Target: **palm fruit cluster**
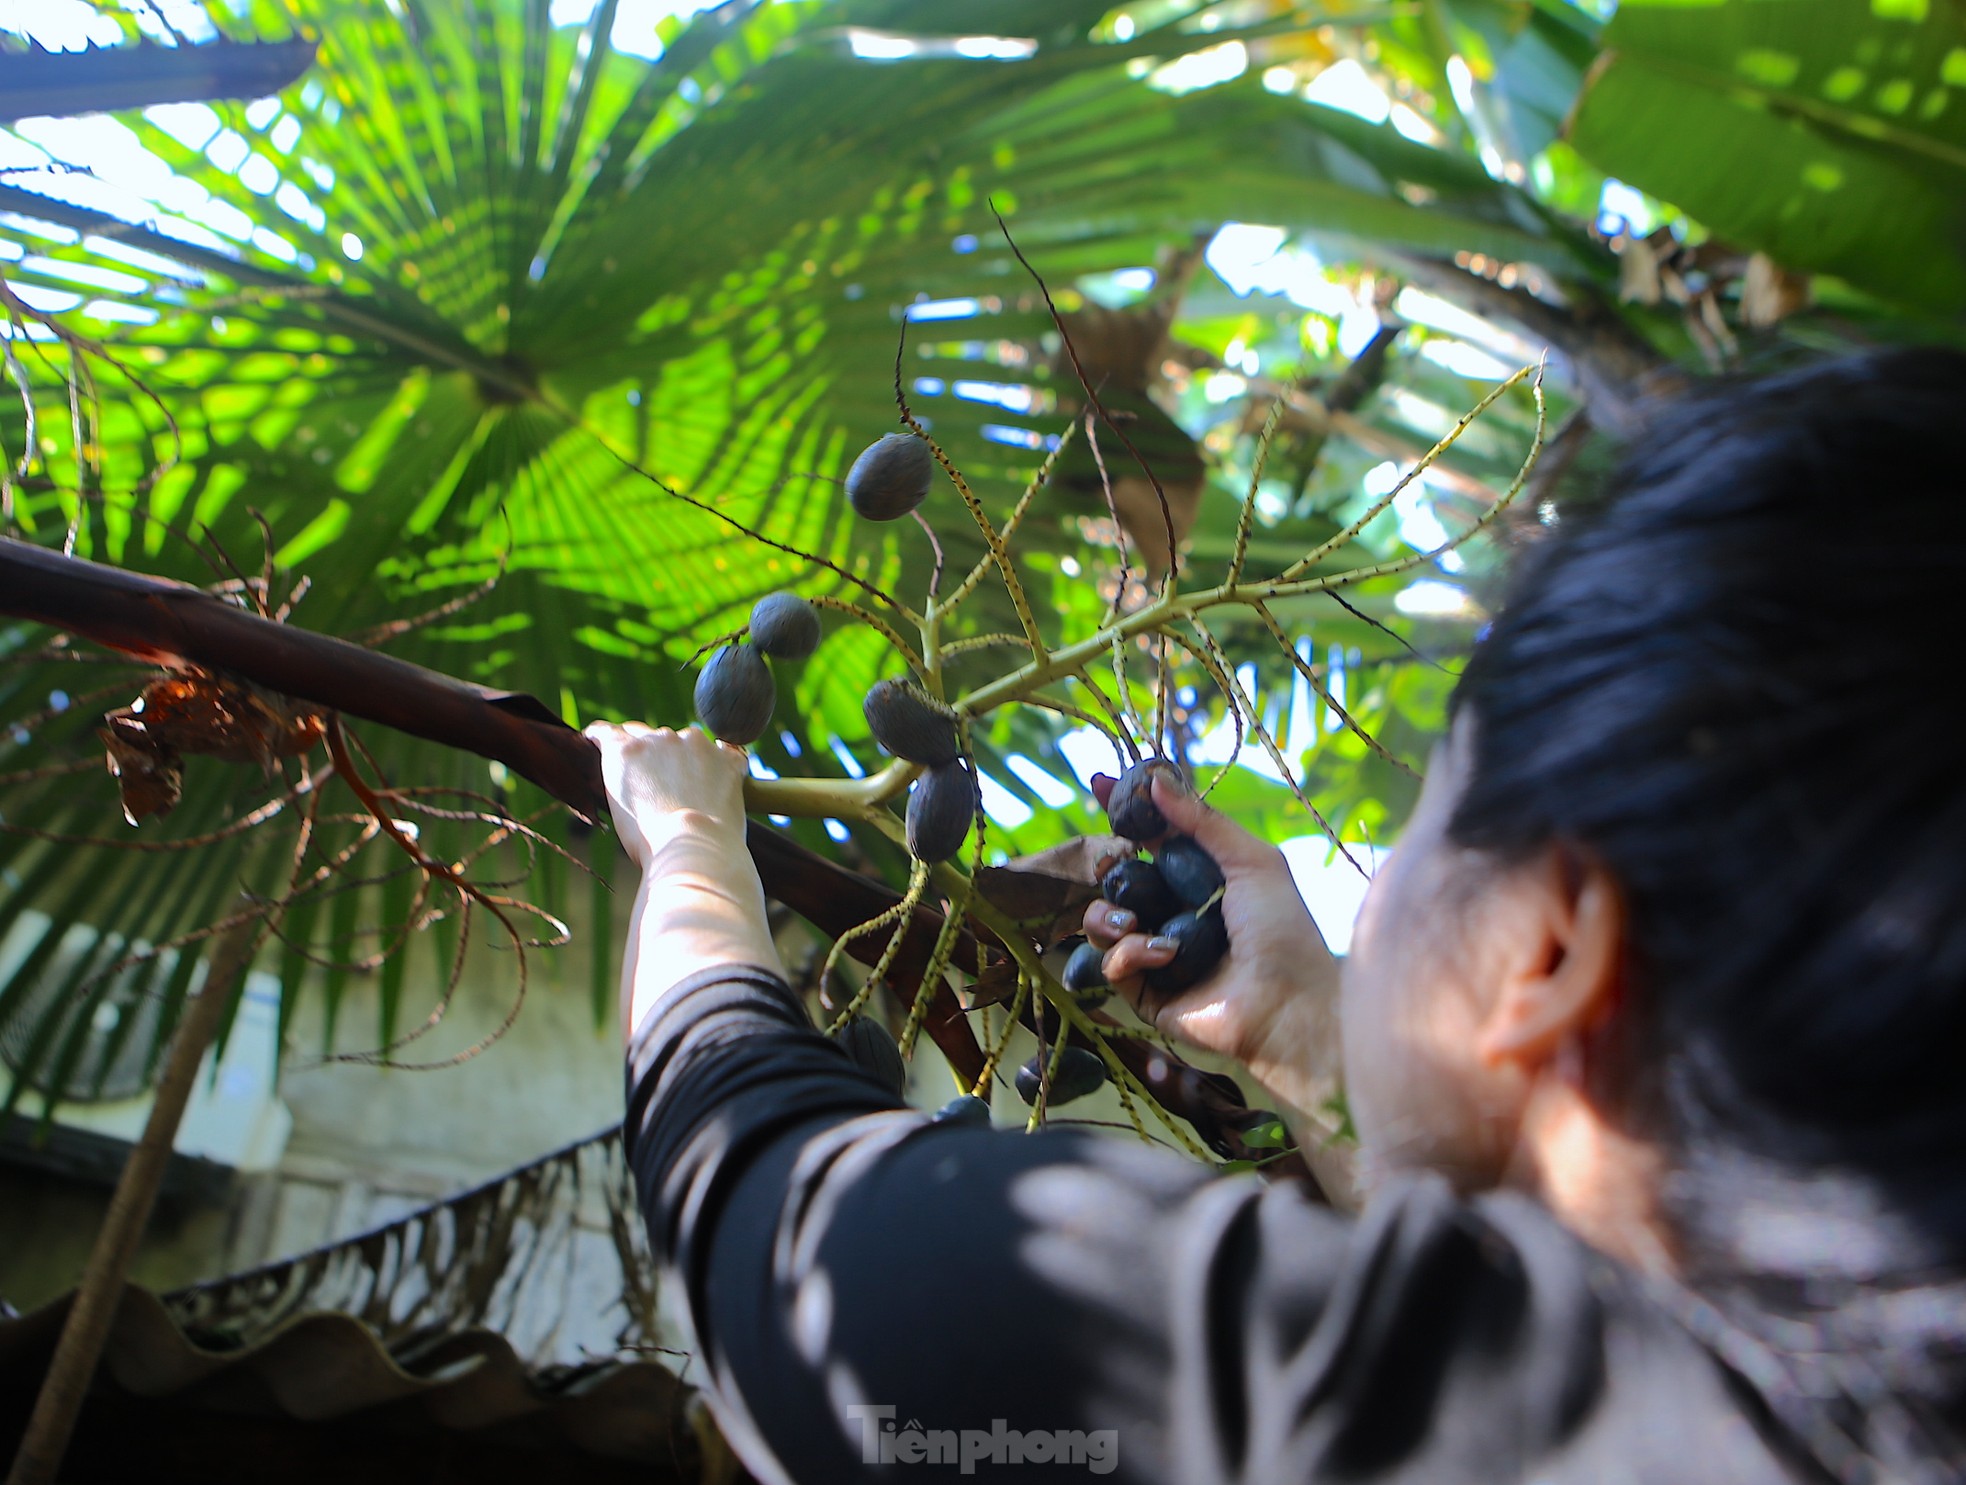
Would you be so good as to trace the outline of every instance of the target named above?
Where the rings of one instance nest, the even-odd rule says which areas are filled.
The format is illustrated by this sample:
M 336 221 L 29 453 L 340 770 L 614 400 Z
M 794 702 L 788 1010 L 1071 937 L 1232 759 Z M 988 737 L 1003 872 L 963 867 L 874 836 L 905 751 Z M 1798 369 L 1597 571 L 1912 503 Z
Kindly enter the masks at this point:
M 1151 758 L 1132 765 L 1113 785 L 1104 803 L 1114 832 L 1138 843 L 1158 841 L 1153 861 L 1125 858 L 1109 868 L 1100 885 L 1103 899 L 1133 914 L 1144 930 L 1175 942 L 1175 955 L 1169 962 L 1145 972 L 1146 989 L 1163 998 L 1181 993 L 1211 974 L 1230 944 L 1220 908 L 1225 879 L 1217 862 L 1190 836 L 1171 832 L 1169 822 L 1152 800 L 1151 781 L 1161 771 L 1178 781 L 1180 773 L 1165 759 Z M 1065 970 L 1065 987 L 1081 997 L 1105 984 L 1098 949 L 1089 943 L 1075 950 Z
M 760 600 L 751 614 L 748 639 L 722 648 L 701 671 L 694 692 L 695 711 L 707 729 L 722 740 L 746 746 L 762 736 L 774 711 L 775 685 L 764 657 L 800 661 L 814 652 L 821 638 L 818 616 L 812 605 L 795 594 L 780 591 Z M 888 521 L 907 515 L 921 504 L 931 487 L 936 465 L 927 441 L 911 432 L 886 434 L 862 452 L 850 468 L 844 484 L 855 514 L 869 520 Z M 914 801 L 909 812 L 911 841 L 919 828 L 924 849 L 915 853 L 925 860 L 945 859 L 959 848 L 975 806 L 962 814 L 964 800 L 975 794 L 974 776 L 945 773 L 921 806 L 922 823 L 917 827 Z M 959 813 L 963 829 L 955 831 Z
M 863 703 L 863 714 L 877 743 L 894 756 L 924 766 L 925 771 L 911 789 L 906 814 L 907 847 L 916 859 L 931 863 L 947 860 L 960 850 L 980 805 L 980 791 L 973 769 L 961 754 L 961 734 L 955 713 L 912 682 L 890 678 L 874 684 Z
M 862 707 L 875 740 L 893 756 L 924 766 L 925 772 L 912 787 L 906 811 L 906 835 L 909 852 L 920 861 L 936 864 L 959 852 L 980 807 L 980 790 L 974 770 L 962 756 L 960 728 L 955 713 L 912 682 L 886 679 L 873 686 Z M 928 443 L 911 431 L 883 435 L 859 455 L 848 471 L 844 487 L 853 510 L 863 519 L 890 522 L 918 509 L 932 485 L 937 461 Z
M 776 689 L 766 656 L 782 660 L 804 660 L 817 649 L 821 635 L 818 613 L 808 601 L 788 591 L 769 594 L 753 607 L 747 637 L 718 651 L 700 672 L 694 691 L 695 712 L 704 726 L 720 740 L 747 746 L 763 735 L 773 713 Z

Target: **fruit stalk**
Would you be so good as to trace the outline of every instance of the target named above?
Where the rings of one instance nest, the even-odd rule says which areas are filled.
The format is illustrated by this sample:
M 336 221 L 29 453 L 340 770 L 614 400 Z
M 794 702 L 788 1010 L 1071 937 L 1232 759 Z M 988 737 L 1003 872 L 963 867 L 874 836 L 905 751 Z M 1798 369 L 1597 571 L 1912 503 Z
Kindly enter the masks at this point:
M 1047 486 L 1052 468 L 1069 445 L 1077 424 L 1068 424 L 1056 447 L 1051 449 L 1013 508 L 1000 533 L 1001 541 L 1006 545 L 1011 541 L 1038 492 Z M 976 563 L 942 604 L 945 612 L 962 602 L 976 587 L 994 563 L 994 556 L 987 554 Z M 1025 640 L 1021 636 L 1012 638 L 1011 643 L 1023 644 Z
M 902 420 L 927 443 L 935 458 L 953 482 L 995 563 L 1034 657 L 1045 656 L 1047 650 L 1021 582 L 1017 575 L 1007 546 L 980 502 L 953 463 L 908 411 L 904 402 L 902 408 Z
M 1114 1050 L 1109 1039 L 1070 993 L 1060 987 L 1044 966 L 1040 956 L 1020 929 L 979 895 L 971 899 L 970 916 L 992 934 L 1014 958 L 1024 979 L 1048 1000 L 1056 1011 L 1105 1061 L 1112 1080 L 1146 1101 L 1165 1128 L 1187 1152 L 1206 1163 L 1211 1157 L 1170 1115 Z M 935 867 L 937 881 L 953 888 L 955 874 L 945 865 Z

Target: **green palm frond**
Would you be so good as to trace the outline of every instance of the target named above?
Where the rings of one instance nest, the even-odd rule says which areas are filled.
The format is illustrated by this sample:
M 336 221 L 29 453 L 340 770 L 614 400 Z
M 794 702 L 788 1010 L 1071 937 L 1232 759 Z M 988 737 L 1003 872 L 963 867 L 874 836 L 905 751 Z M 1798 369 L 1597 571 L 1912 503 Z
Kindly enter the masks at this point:
M 993 510 L 1007 507 L 1065 421 L 1042 350 L 1050 318 L 996 227 L 993 204 L 1051 282 L 1140 266 L 1231 219 L 1269 220 L 1345 253 L 1366 241 L 1535 262 L 1560 275 L 1600 271 L 1581 239 L 1465 154 L 1241 83 L 1174 97 L 1142 71 L 1237 34 L 1169 25 L 1118 43 L 1101 0 L 729 4 L 662 29 L 655 61 L 615 51 L 611 2 L 578 27 L 555 27 L 543 2 L 308 0 L 250 9 L 234 40 L 319 39 L 319 67 L 272 102 L 157 110 L 121 122 L 162 167 L 147 203 L 83 177 L 16 173 L 0 184 L 0 235 L 22 250 L 0 265 L 12 290 L 103 346 L 83 367 L 22 320 L 8 342 L 33 393 L 40 447 L 12 494 L 20 531 L 100 559 L 207 583 L 191 537 L 205 531 L 244 568 L 257 569 L 263 515 L 283 571 L 313 581 L 295 622 L 350 636 L 466 593 L 506 563 L 504 581 L 461 613 L 388 642 L 403 657 L 541 697 L 571 716 L 687 717 L 686 657 L 778 586 L 851 597 L 843 570 L 876 587 L 920 582 L 928 547 L 909 522 L 877 531 L 850 523 L 837 481 L 858 447 L 894 424 L 893 358 L 908 320 L 903 375 L 917 409 Z M 231 837 L 174 874 L 147 857 L 0 834 L 0 921 L 31 908 L 152 943 L 173 939 L 237 890 L 275 891 L 287 843 L 264 831 Z M 858 701 L 885 661 L 868 633 L 845 627 L 805 666 L 780 677 L 785 739 L 762 749 L 775 767 L 833 768 L 832 739 L 866 752 Z M 126 834 L 107 780 L 80 774 L 4 790 L 5 823 L 75 837 Z M 326 942 L 405 911 L 401 876 L 298 906 L 287 936 L 341 962 L 361 954 Z M 183 804 L 143 842 L 216 831 L 269 793 L 249 772 L 196 762 Z M 1098 562 L 1075 521 L 1090 505 L 1033 519 L 1033 582 L 1050 582 L 1046 625 L 1082 624 L 1099 599 L 1050 565 L 1067 552 Z M 0 772 L 92 755 L 94 701 L 0 747 Z M 377 763 L 398 781 L 490 789 L 484 764 L 378 736 Z M 63 657 L 0 671 L 9 723 L 101 672 Z M 946 490 L 928 508 L 958 570 L 984 551 Z M 916 54 L 887 62 L 855 54 L 857 29 L 911 40 Z M 1010 60 L 959 55 L 953 43 L 977 32 L 1018 41 Z M 84 368 L 98 397 L 73 437 L 67 375 Z M 0 987 L 0 1021 L 36 981 L 32 955 Z M 1041 726 L 988 745 L 1053 757 Z M 978 599 L 976 632 L 1013 628 L 1007 607 Z M 827 558 L 836 571 L 758 544 L 745 531 Z M 304 978 L 290 957 L 282 977 L 291 998 Z

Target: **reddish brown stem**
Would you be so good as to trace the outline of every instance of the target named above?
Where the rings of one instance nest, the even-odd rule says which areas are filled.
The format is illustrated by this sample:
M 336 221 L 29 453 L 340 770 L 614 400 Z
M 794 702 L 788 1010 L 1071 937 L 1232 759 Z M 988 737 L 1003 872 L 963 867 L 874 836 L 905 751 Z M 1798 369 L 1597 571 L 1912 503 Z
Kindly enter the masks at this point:
M 195 587 L 74 558 L 12 539 L 0 537 L 0 614 L 56 627 L 150 663 L 168 667 L 194 666 L 247 681 L 287 696 L 503 763 L 582 815 L 598 822 L 609 818 L 596 749 L 533 696 L 473 685 L 352 643 L 256 616 Z M 901 900 L 887 885 L 838 865 L 769 828 L 752 821 L 746 839 L 766 892 L 834 937 Z M 927 1024 L 938 1045 L 960 1074 L 980 1073 L 984 1058 L 946 983 L 936 989 Z M 903 996 L 915 993 L 941 924 L 941 914 L 922 906 L 888 973 Z M 957 951 L 973 963 L 976 942 L 966 931 Z

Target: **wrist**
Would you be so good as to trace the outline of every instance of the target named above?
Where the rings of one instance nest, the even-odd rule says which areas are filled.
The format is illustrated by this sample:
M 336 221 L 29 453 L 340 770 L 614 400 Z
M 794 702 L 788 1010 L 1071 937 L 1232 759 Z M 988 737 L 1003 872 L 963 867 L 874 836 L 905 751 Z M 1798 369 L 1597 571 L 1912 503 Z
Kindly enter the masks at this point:
M 740 815 L 734 819 L 697 808 L 677 808 L 654 813 L 635 820 L 648 850 L 644 873 L 657 872 L 674 859 L 706 853 L 738 856 L 747 859 L 744 817 Z
M 1241 1060 L 1253 1078 L 1275 1098 L 1293 1110 L 1309 1113 L 1321 1104 L 1338 1076 L 1334 986 L 1297 981 L 1277 986 L 1265 999 L 1276 1010 L 1250 1037 Z
M 1245 1064 L 1251 1076 L 1279 1106 L 1279 1111 L 1294 1130 L 1300 1126 L 1322 1100 L 1317 1097 L 1316 1079 L 1287 1063 L 1267 1064 L 1253 1061 Z
M 650 853 L 637 891 L 624 976 L 623 1031 L 630 1034 L 674 985 L 698 972 L 728 966 L 754 966 L 785 977 L 773 939 L 762 888 L 745 850 L 741 830 L 725 840 L 705 829 L 680 829 Z
M 1315 1086 L 1317 1079 L 1299 1060 L 1286 1054 L 1279 1055 L 1266 1049 L 1264 1053 L 1244 1060 L 1244 1065 L 1253 1079 L 1274 1099 L 1291 1111 L 1307 1112 L 1316 1103 Z

